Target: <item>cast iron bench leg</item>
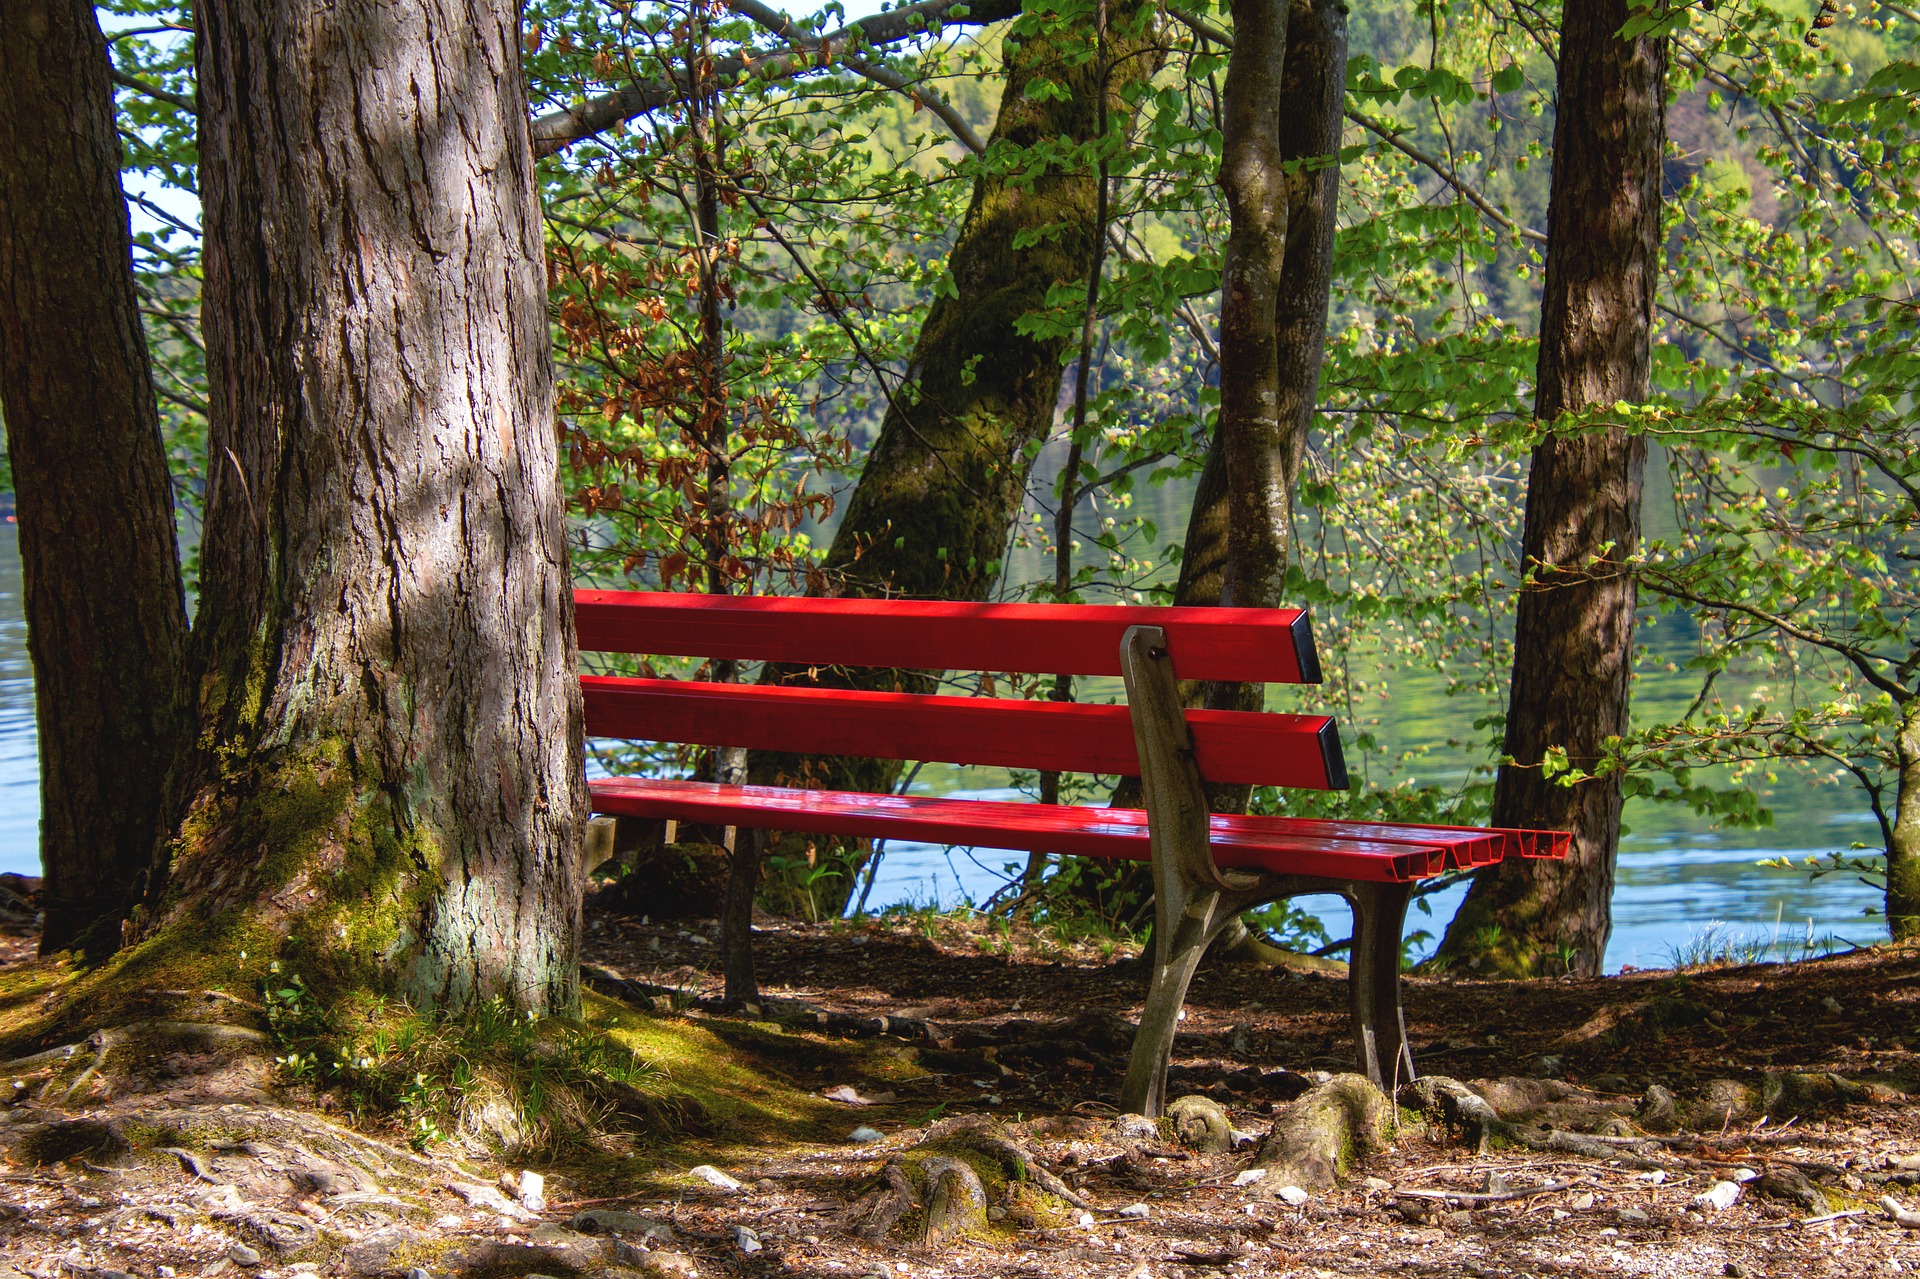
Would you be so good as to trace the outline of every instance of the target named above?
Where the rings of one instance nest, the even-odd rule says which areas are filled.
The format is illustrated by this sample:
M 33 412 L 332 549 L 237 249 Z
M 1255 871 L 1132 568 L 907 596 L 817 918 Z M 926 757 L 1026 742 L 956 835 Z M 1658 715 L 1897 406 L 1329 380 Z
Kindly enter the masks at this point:
M 1122 1110 L 1156 1117 L 1163 1107 L 1165 1071 L 1177 1031 L 1179 1015 L 1192 975 L 1212 938 L 1243 907 L 1241 885 L 1224 880 L 1213 864 L 1209 844 L 1209 813 L 1195 762 L 1163 631 L 1159 627 L 1133 626 L 1124 633 L 1120 654 L 1140 764 L 1144 805 L 1148 813 L 1156 914 L 1153 977 L 1123 1084 Z
M 1348 979 L 1354 1033 L 1360 1069 L 1375 1085 L 1389 1092 L 1416 1077 L 1406 1037 L 1400 993 L 1400 972 L 1405 914 L 1413 885 L 1351 882 L 1341 888 L 1353 909 L 1354 929 Z

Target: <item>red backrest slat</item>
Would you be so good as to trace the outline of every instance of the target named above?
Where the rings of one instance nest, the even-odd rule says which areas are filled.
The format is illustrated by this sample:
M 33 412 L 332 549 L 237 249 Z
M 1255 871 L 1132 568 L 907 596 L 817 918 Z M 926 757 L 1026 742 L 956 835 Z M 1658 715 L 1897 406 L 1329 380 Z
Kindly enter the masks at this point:
M 588 735 L 718 746 L 1122 775 L 1139 771 L 1128 708 L 1082 704 L 584 676 L 582 680 Z M 1210 781 L 1327 789 L 1346 785 L 1338 741 L 1329 717 L 1239 712 L 1190 712 L 1189 719 L 1198 769 Z
M 1143 624 L 1165 628 L 1174 669 L 1182 679 L 1317 684 L 1322 676 L 1305 610 L 963 603 L 943 601 L 736 597 L 660 592 L 579 591 L 575 594 L 579 647 L 586 651 L 773 661 L 800 665 L 1092 675 L 1119 675 L 1118 644 L 1128 626 Z

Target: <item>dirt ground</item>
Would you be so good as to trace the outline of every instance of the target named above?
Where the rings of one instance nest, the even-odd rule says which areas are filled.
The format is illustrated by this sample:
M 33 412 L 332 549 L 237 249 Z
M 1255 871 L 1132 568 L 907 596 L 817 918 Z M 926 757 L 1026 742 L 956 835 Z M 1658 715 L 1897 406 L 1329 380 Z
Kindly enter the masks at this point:
M 652 922 L 589 910 L 589 982 L 656 1018 L 748 1043 L 769 1085 L 814 1102 L 806 1141 L 726 1132 L 646 1147 L 623 1161 L 552 1161 L 542 1187 L 514 1179 L 521 1166 L 455 1142 L 414 1153 L 397 1130 L 349 1126 L 277 1086 L 253 1098 L 92 1096 L 57 1106 L 23 1078 L 0 1122 L 0 1277 L 372 1275 L 439 1276 L 708 1275 L 1173 1279 L 1177 1276 L 1868 1276 L 1920 1271 L 1920 1232 L 1897 1225 L 1880 1201 L 1920 1211 L 1920 1060 L 1920 951 L 1862 953 L 1791 965 L 1507 983 L 1409 978 L 1407 1022 L 1419 1070 L 1481 1084 L 1485 1096 L 1610 1105 L 1622 1116 L 1607 1133 L 1558 1149 L 1551 1104 L 1536 1141 L 1477 1154 L 1461 1133 L 1405 1111 L 1386 1149 L 1365 1152 L 1339 1187 L 1292 1194 L 1246 1174 L 1274 1117 L 1350 1059 L 1344 987 L 1339 977 L 1217 966 L 1195 980 L 1168 1090 L 1218 1101 L 1236 1129 L 1236 1149 L 1211 1155 L 1117 1121 L 1112 1105 L 1143 983 L 1124 952 L 927 916 L 820 925 L 765 921 L 755 936 L 764 1003 L 742 1017 L 717 1014 L 717 933 L 712 921 Z M 995 1205 L 991 1229 L 931 1246 L 897 1232 L 875 1243 L 850 1229 L 849 1211 L 894 1159 L 944 1119 L 991 1114 L 1086 1207 L 1039 1215 Z M 0 939 L 0 974 L 32 962 L 30 936 Z M 1792 1077 L 1826 1090 L 1769 1102 L 1768 1080 Z

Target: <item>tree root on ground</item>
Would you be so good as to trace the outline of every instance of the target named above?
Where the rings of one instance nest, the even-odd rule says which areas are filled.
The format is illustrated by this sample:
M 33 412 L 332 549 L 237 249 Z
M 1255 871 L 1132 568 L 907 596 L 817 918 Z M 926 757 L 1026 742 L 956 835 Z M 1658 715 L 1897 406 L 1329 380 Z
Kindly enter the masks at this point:
M 936 1123 L 915 1146 L 890 1158 L 871 1187 L 857 1198 L 839 1222 L 840 1228 L 875 1242 L 889 1238 L 930 1248 L 944 1241 L 986 1231 L 990 1216 L 1029 1226 L 1061 1214 L 1061 1204 L 1087 1210 L 1092 1204 L 1044 1167 L 1002 1125 L 988 1116 L 968 1116 Z
M 1258 1184 L 1272 1194 L 1288 1186 L 1311 1190 L 1331 1188 L 1347 1173 L 1357 1159 L 1384 1147 L 1388 1124 L 1394 1112 L 1392 1102 L 1364 1076 L 1343 1073 L 1317 1085 L 1284 1109 L 1253 1162 L 1255 1167 L 1267 1169 L 1267 1176 Z

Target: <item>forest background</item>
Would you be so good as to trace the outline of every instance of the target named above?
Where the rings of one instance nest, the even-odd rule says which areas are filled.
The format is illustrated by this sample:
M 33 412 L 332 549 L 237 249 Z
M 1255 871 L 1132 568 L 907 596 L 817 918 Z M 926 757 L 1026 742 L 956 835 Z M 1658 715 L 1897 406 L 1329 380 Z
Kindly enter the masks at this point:
M 998 556 L 956 553 L 946 567 L 988 598 L 1163 601 L 1172 589 L 1218 395 L 1216 332 L 1225 209 L 1215 185 L 1224 15 L 1197 5 L 1155 16 L 1156 56 L 1121 89 L 1129 105 L 1097 140 L 988 138 L 1001 101 L 1004 38 L 1090 42 L 1092 4 L 1061 0 L 987 26 L 961 6 L 919 5 L 903 39 L 870 48 L 827 40 L 846 17 L 641 5 L 533 4 L 526 18 L 570 491 L 574 570 L 580 583 L 793 592 L 837 571 L 825 552 L 889 402 L 916 394 L 908 356 L 935 299 L 958 296 L 946 256 L 977 181 L 1017 183 L 1048 165 L 1108 173 L 1108 241 L 1084 394 L 1068 368 L 1049 438 L 1027 442 L 1018 523 Z M 1874 816 L 1879 835 L 1820 867 L 1884 883 L 1905 796 L 1920 810 L 1916 698 L 1913 242 L 1920 186 L 1914 12 L 1894 4 L 1841 9 L 1732 4 L 1649 14 L 1671 30 L 1664 252 L 1655 335 L 1656 398 L 1624 414 L 1651 442 L 1633 731 L 1601 763 L 1642 795 L 1720 824 L 1766 824 L 1759 784 L 1841 787 Z M 1269 706 L 1339 714 L 1358 785 L 1343 795 L 1257 794 L 1265 810 L 1484 821 L 1502 740 L 1528 451 L 1552 130 L 1557 13 L 1524 6 L 1368 3 L 1350 8 L 1346 131 L 1326 365 L 1299 494 L 1291 594 L 1314 611 L 1328 682 L 1270 695 Z M 138 270 L 186 545 L 206 476 L 190 15 L 174 5 L 103 6 L 116 65 Z M 1454 741 L 1409 755 L 1378 731 L 1388 703 L 1410 687 L 1443 691 Z M 1022 304 L 1017 329 L 1076 356 L 1087 288 L 1058 281 Z M 859 886 L 851 866 L 784 860 L 785 881 L 842 900 Z M 1071 868 L 1037 907 L 1126 917 L 1126 902 L 1076 891 Z M 700 763 L 602 745 L 601 767 L 662 769 Z M 1328 944 L 1311 917 L 1280 911 L 1263 921 L 1285 941 Z M 1063 794 L 1097 803 L 1111 779 L 1070 778 Z M 1043 79 L 1026 89 L 1040 103 L 1070 92 Z M 610 126 L 590 133 L 577 123 L 605 103 Z M 1062 234 L 1038 224 L 1020 249 Z

